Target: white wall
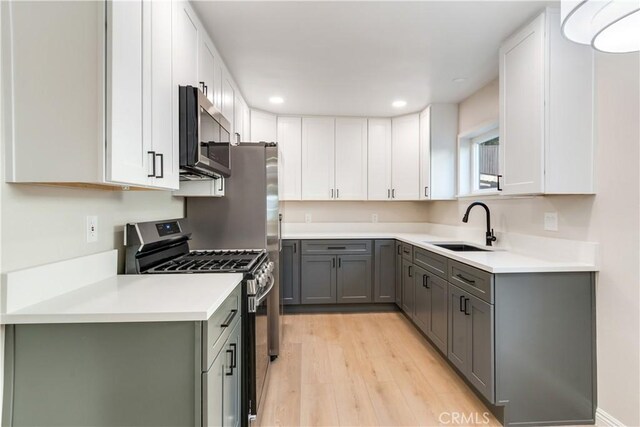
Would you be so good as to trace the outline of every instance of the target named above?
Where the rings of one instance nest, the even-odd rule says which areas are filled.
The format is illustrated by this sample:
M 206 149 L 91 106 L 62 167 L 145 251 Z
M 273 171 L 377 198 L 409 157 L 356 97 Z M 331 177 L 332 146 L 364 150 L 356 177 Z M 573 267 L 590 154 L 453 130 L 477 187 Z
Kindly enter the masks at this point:
M 483 200 L 491 207 L 495 230 L 501 231 L 600 242 L 601 270 L 597 278 L 597 331 L 598 407 L 627 426 L 640 426 L 640 415 L 638 407 L 640 400 L 640 266 L 640 173 L 640 119 L 640 63 L 638 54 L 618 55 L 598 54 L 596 60 L 596 124 L 598 145 L 597 160 L 597 182 L 598 192 L 596 196 L 554 196 Z M 495 80 L 460 104 L 459 132 L 467 131 L 482 123 L 498 119 L 498 86 Z M 461 225 L 461 217 L 471 200 L 429 203 L 427 213 L 429 222 Z M 543 231 L 543 213 L 552 211 L 559 212 L 559 232 Z M 472 213 L 469 226 L 484 228 L 484 215 Z
M 309 213 L 312 217 L 312 222 L 344 223 L 355 222 L 371 222 L 371 214 L 377 214 L 379 223 L 390 222 L 427 222 L 427 204 L 423 202 L 380 202 L 368 201 L 364 202 L 352 201 L 332 201 L 328 202 L 300 201 L 290 201 L 281 203 L 281 211 L 283 215 L 283 223 L 300 223 L 305 222 L 305 214 Z

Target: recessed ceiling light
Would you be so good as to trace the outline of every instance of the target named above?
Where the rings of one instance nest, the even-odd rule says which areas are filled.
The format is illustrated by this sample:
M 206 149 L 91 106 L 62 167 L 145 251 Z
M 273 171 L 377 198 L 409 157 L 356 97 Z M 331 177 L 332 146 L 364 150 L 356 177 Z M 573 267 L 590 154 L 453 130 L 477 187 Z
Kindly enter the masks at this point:
M 281 97 L 277 96 L 273 96 L 269 98 L 269 102 L 273 104 L 282 104 L 284 101 L 285 100 Z
M 401 108 L 406 106 L 407 104 L 407 102 L 403 100 L 397 100 L 392 102 L 392 106 L 395 108 Z
M 461 83 L 466 81 L 466 78 L 465 78 L 459 77 L 461 78 L 454 78 L 452 81 L 455 83 Z

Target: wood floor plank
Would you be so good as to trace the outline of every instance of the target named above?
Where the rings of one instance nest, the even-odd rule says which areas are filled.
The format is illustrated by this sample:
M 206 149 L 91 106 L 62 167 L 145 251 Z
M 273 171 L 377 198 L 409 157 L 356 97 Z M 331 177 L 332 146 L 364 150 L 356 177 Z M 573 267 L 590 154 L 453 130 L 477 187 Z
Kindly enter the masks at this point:
M 339 421 L 335 397 L 332 384 L 328 383 L 303 383 L 301 397 L 301 426 L 339 426 Z

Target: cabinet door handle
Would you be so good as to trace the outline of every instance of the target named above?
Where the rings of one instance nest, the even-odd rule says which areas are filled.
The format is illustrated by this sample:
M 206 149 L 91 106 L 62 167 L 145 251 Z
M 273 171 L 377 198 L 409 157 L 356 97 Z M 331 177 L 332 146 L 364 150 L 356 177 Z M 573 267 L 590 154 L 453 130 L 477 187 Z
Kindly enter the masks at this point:
M 341 258 L 338 258 L 338 268 L 341 268 Z
M 340 198 L 339 197 L 339 189 L 336 189 L 336 199 Z
M 297 242 L 294 242 L 293 247 L 293 253 L 297 253 Z
M 427 275 L 423 275 L 423 287 L 427 288 L 425 289 L 430 289 L 429 284 L 429 276 Z
M 331 189 L 331 199 L 335 198 L 334 197 L 334 189 Z
M 460 312 L 464 312 L 463 306 L 463 302 L 465 298 L 465 297 L 461 295 L 459 298 L 459 310 Z
M 397 250 L 397 254 L 400 255 L 401 255 L 401 251 L 402 247 L 399 245 L 398 244 Z
M 154 151 L 148 151 L 147 154 L 150 155 L 151 155 L 152 169 L 152 170 L 151 174 L 148 174 L 147 177 L 155 177 L 156 175 L 156 164 L 155 160 L 156 156 L 156 152 Z
M 225 372 L 225 376 L 232 376 L 233 374 L 233 350 L 229 349 L 227 349 L 226 352 L 227 354 L 231 354 L 232 360 L 232 362 L 229 367 L 229 371 Z
M 223 190 L 224 192 L 224 178 L 219 178 L 219 182 L 220 186 L 219 185 L 218 191 L 222 192 Z
M 237 344 L 235 343 L 230 343 L 230 345 L 232 348 L 232 363 L 231 367 L 234 368 L 238 367 L 237 366 Z
M 428 197 L 428 187 L 425 187 L 425 189 L 424 196 L 427 197 Z
M 471 279 L 466 278 L 466 277 L 461 274 L 456 274 L 456 277 L 469 284 L 474 285 L 475 285 L 475 281 Z
M 392 189 L 392 198 L 395 198 L 395 189 Z
M 237 310 L 234 309 L 233 311 L 232 309 L 227 317 L 220 326 L 223 328 L 224 328 L 228 327 L 231 323 L 231 322 L 237 313 Z
M 387 194 L 387 197 L 388 199 L 391 198 L 391 191 L 389 188 L 387 191 L 388 196 Z
M 464 301 L 464 310 L 463 310 L 465 315 L 469 315 L 471 314 L 467 311 L 468 307 L 469 298 L 465 298 Z
M 502 175 L 500 174 L 498 175 L 497 176 L 497 189 L 498 191 L 502 191 L 503 189 L 501 187 L 500 182 L 500 178 L 502 178 Z
M 408 273 L 409 277 L 413 277 L 412 272 L 412 266 L 410 266 L 412 265 L 408 266 Z
M 336 260 L 334 257 L 332 260 L 332 268 L 335 268 L 336 266 Z
M 164 178 L 164 165 L 163 154 L 161 153 L 154 155 L 160 159 L 160 175 L 156 175 L 157 178 Z M 154 162 L 154 167 L 155 165 L 155 160 Z

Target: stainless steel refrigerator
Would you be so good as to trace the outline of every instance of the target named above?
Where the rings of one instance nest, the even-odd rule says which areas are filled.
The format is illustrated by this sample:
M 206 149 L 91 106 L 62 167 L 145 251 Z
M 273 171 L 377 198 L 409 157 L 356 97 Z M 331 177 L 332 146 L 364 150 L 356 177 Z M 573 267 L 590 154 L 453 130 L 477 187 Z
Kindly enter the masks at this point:
M 231 148 L 231 176 L 225 180 L 225 196 L 220 198 L 202 197 L 187 197 L 186 213 L 192 232 L 192 240 L 189 246 L 193 249 L 247 249 L 266 248 L 270 261 L 275 262 L 274 277 L 276 285 L 270 293 L 267 306 L 269 347 L 270 355 L 274 358 L 278 355 L 281 329 L 280 316 L 282 309 L 280 294 L 279 262 L 281 247 L 281 221 L 278 192 L 278 146 L 274 143 L 242 143 Z

